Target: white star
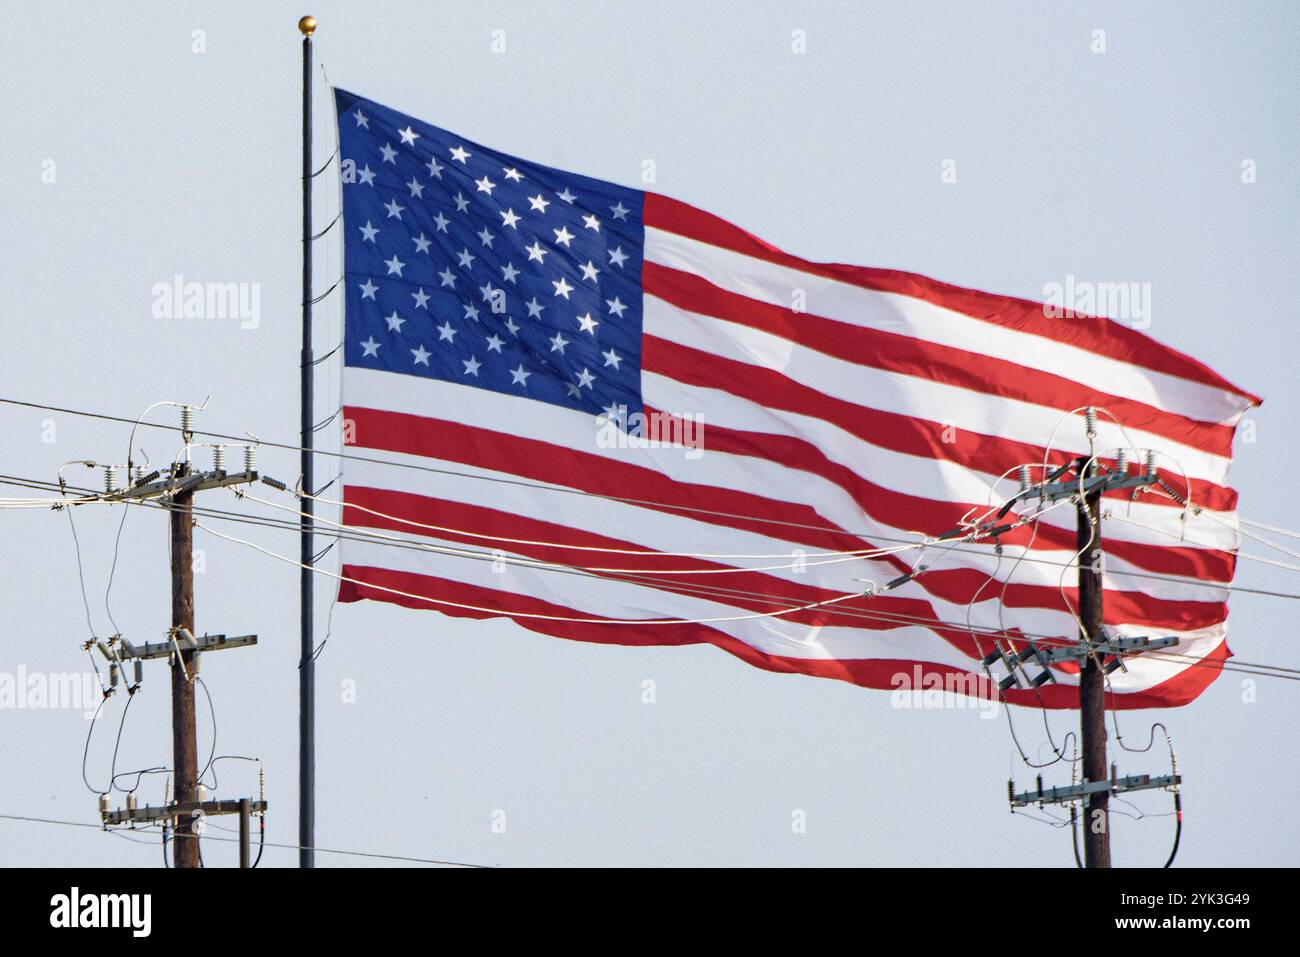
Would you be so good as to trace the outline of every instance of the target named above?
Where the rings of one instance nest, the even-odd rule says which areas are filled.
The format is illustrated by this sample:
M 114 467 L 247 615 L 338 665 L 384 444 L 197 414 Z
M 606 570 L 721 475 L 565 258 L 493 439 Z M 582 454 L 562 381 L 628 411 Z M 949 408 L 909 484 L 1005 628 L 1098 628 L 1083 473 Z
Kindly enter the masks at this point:
M 423 185 L 421 184 L 413 177 L 411 181 L 407 184 L 406 184 L 413 198 L 422 198 Z
M 542 196 L 540 192 L 534 197 L 530 197 L 529 201 L 533 210 L 545 213 L 546 207 L 551 203 Z
M 450 221 L 446 219 L 440 212 L 435 215 L 435 220 L 437 231 L 446 233 Z
M 450 154 L 454 160 L 461 162 L 462 164 L 466 164 L 469 157 L 472 155 L 461 146 L 458 146 L 450 149 Z
M 535 296 L 526 305 L 528 310 L 529 318 L 540 318 L 544 307 L 537 300 Z
M 390 316 L 385 317 L 385 321 L 391 331 L 400 333 L 402 325 L 406 320 L 399 316 L 395 309 Z
M 390 260 L 386 260 L 385 264 L 388 268 L 388 275 L 396 274 L 400 277 L 405 264 L 395 254 Z
M 448 321 L 444 321 L 444 325 L 437 327 L 439 334 L 439 341 L 453 341 L 456 331 Z
M 552 229 L 556 237 L 556 242 L 567 247 L 570 245 L 574 235 L 568 232 L 567 227 L 562 226 L 559 230 Z
M 415 140 L 421 135 L 413 131 L 409 125 L 406 129 L 398 131 L 403 143 L 414 145 Z
M 567 300 L 574 287 L 570 286 L 562 276 L 558 281 L 552 281 L 555 291 L 554 296 L 561 296 Z
M 471 303 L 467 303 L 463 306 L 466 319 L 477 321 L 479 315 L 479 311 L 475 305 Z
M 462 360 L 465 369 L 464 374 L 469 375 L 478 376 L 478 369 L 480 368 L 481 364 L 476 358 L 472 357 L 468 360 Z
M 415 300 L 415 307 L 427 309 L 427 303 L 430 298 L 429 294 L 425 293 L 422 287 L 420 287 L 417 292 L 411 294 Z
M 355 111 L 354 116 L 358 128 L 361 127 L 369 128 L 368 119 L 359 108 Z
M 444 168 L 442 165 L 437 162 L 436 158 L 432 157 L 427 165 L 431 176 L 437 179 L 441 179 L 441 173 Z
M 467 212 L 469 201 L 459 191 L 453 199 L 456 204 L 458 212 Z
M 506 178 L 517 182 L 521 182 L 523 178 L 522 174 L 516 169 L 512 167 L 503 167 L 503 171 Z
M 442 272 L 438 274 L 441 280 L 441 287 L 454 287 L 455 276 L 448 266 Z
M 410 350 L 414 357 L 414 363 L 417 364 L 429 365 L 428 359 L 431 354 L 421 345 L 416 349 Z
M 612 364 L 617 371 L 620 367 L 621 358 L 612 348 L 602 354 L 605 360 L 604 366 L 608 367 Z
M 571 382 L 566 382 L 567 395 L 570 397 L 580 398 L 581 394 L 578 386 Z
M 489 352 L 494 351 L 500 353 L 504 344 L 503 340 L 502 340 L 494 334 L 487 341 L 487 347 Z
M 363 235 L 363 241 L 370 242 L 375 242 L 374 238 L 378 231 L 378 229 L 372 226 L 371 222 L 368 220 L 366 224 L 359 228 Z
M 606 300 L 607 305 L 610 313 L 622 318 L 623 311 L 628 307 L 616 296 L 613 300 Z
M 515 282 L 516 278 L 520 271 L 514 267 L 512 263 L 507 263 L 507 265 L 502 269 L 504 280 L 513 283 Z
M 361 184 L 374 186 L 374 179 L 376 174 L 366 164 L 358 173 Z
M 492 296 L 495 291 L 489 280 L 483 287 L 479 287 L 482 299 L 485 302 L 491 299 Z
M 377 291 L 378 287 L 372 283 L 368 277 L 366 282 L 360 285 L 362 295 L 362 299 L 369 299 L 377 301 L 375 294 Z
M 388 218 L 400 218 L 402 212 L 404 209 L 395 199 L 384 205 L 388 212 Z
M 493 183 L 486 175 L 481 179 L 475 181 L 478 191 L 487 193 L 490 196 L 497 184 Z
M 607 250 L 611 264 L 622 268 L 623 263 L 629 258 L 622 250 L 620 246 L 612 250 Z
M 616 205 L 610 207 L 612 214 L 616 220 L 625 220 L 629 210 L 620 202 Z
M 591 374 L 587 368 L 584 368 L 578 377 L 578 386 L 590 388 L 595 377 Z
M 499 213 L 503 219 L 503 225 L 508 227 L 517 229 L 516 224 L 521 217 L 514 213 L 512 208 Z
M 516 369 L 510 371 L 513 380 L 511 384 L 518 384 L 526 386 L 526 380 L 531 373 L 523 369 L 521 362 Z
M 591 214 L 583 216 L 585 227 L 599 233 L 600 226 L 600 222 L 594 214 Z
M 569 191 L 567 186 L 562 193 L 557 194 L 559 199 L 560 199 L 567 203 L 572 204 L 577 197 Z
M 583 274 L 583 278 L 596 281 L 599 270 L 589 258 L 587 263 L 579 267 Z
M 557 332 L 555 336 L 549 340 L 551 344 L 551 352 L 559 351 L 562 355 L 565 347 L 569 344 L 568 340 L 564 339 L 561 333 Z
M 395 164 L 396 151 L 391 148 L 391 145 L 386 143 L 381 149 L 382 157 L 382 161 Z
M 427 239 L 422 231 L 419 237 L 414 238 L 413 240 L 416 246 L 416 253 L 428 253 L 428 250 L 431 244 L 431 240 Z
M 490 248 L 491 248 L 495 238 L 486 226 L 477 234 L 481 241 L 481 244 Z
M 581 327 L 581 331 L 585 331 L 590 333 L 594 336 L 595 327 L 599 324 L 591 315 L 589 310 L 585 315 L 577 317 Z
M 529 260 L 535 260 L 541 264 L 548 251 L 542 248 L 536 239 L 531 247 L 524 247 L 528 253 Z
M 363 358 L 367 356 L 372 356 L 376 357 L 381 344 L 375 341 L 371 335 L 367 340 L 362 342 L 363 352 Z
M 507 316 L 505 324 L 507 329 L 514 335 L 517 337 L 518 333 L 519 327 L 512 317 Z
M 466 246 L 458 255 L 459 264 L 465 268 L 469 268 L 472 262 L 476 258 L 469 251 Z

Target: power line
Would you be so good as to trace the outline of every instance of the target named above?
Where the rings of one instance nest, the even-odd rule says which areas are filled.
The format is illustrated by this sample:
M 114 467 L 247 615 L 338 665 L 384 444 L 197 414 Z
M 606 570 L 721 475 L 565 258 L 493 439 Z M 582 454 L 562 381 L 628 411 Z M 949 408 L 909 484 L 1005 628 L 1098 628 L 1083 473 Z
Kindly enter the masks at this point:
M 352 583 L 439 605 L 444 605 L 515 618 L 521 617 L 600 624 L 706 624 L 712 622 L 775 617 L 829 604 L 837 599 L 760 614 L 725 618 L 681 620 L 643 619 L 614 620 L 540 615 L 524 612 L 513 612 L 503 609 L 486 609 L 428 597 L 358 580 L 314 567 L 312 572 L 340 581 Z M 1143 652 L 1154 660 L 1162 660 L 1190 667 L 1208 667 L 1258 676 L 1300 680 L 1300 671 L 1293 676 L 1282 672 L 1281 666 L 1261 666 L 1269 671 L 1237 667 L 1226 661 L 1208 661 L 1189 655 L 1156 651 Z M 250 542 L 199 525 L 204 531 L 232 542 L 244 545 L 287 564 L 300 565 L 296 560 L 276 553 Z M 956 631 L 964 630 L 960 623 L 908 618 L 898 615 L 897 623 L 913 623 L 934 629 L 939 626 Z M 1067 646 L 1068 640 L 1058 636 L 1039 636 L 1046 643 L 1056 642 Z M 1003 637 L 1019 639 L 1032 637 L 1026 633 L 1004 632 Z M 691 585 L 678 586 L 679 591 L 700 595 Z M 757 599 L 777 604 L 772 598 L 754 593 L 748 593 Z
M 479 869 L 490 869 L 491 865 L 478 864 L 446 860 L 323 847 L 306 847 L 296 844 L 265 842 L 265 846 L 281 849 L 301 851 L 306 850 L 356 857 Z M 106 828 L 98 824 L 21 815 L 4 814 L 0 812 L 0 819 L 24 822 L 87 828 L 110 833 L 117 833 L 121 828 Z M 204 833 L 203 839 L 237 843 L 239 838 L 224 838 Z M 189 835 L 173 834 L 173 839 L 191 836 Z
M 1112 577 L 1119 576 L 1169 582 L 1204 588 L 1292 600 L 1300 600 L 1300 594 L 1240 585 L 1227 582 L 1209 582 L 1189 577 L 1150 572 L 1144 572 L 1107 569 L 1106 575 Z M 42 480 L 0 475 L 0 483 L 42 491 L 59 490 L 59 486 L 55 483 Z M 1074 567 L 1073 563 L 1034 557 L 1026 555 L 1021 559 L 1026 562 L 1067 569 Z M 989 557 L 988 552 L 956 545 L 945 547 L 945 551 Z M 881 535 L 867 536 L 883 541 L 898 542 L 916 547 L 919 543 L 913 540 Z M 98 494 L 98 490 L 67 485 L 68 490 L 94 495 Z M 59 504 L 98 504 L 93 501 L 78 501 L 68 500 Z M 168 506 L 142 502 L 131 502 L 149 507 L 164 508 Z M 815 530 L 828 531 L 832 529 L 815 526 L 800 526 Z M 329 534 L 318 528 L 314 534 Z M 211 509 L 196 509 L 197 512 L 211 512 Z M 414 468 L 404 463 L 391 463 Z M 468 476 L 478 478 L 486 478 L 481 476 Z M 562 491 L 577 491 L 558 489 Z
M 572 565 L 541 568 L 550 572 L 604 577 L 657 587 L 665 587 L 686 594 L 725 601 L 735 598 L 743 598 L 780 607 L 785 603 L 798 603 L 796 599 L 740 589 L 680 582 L 656 578 L 653 573 L 612 576 L 596 576 Z M 1300 670 L 1254 662 L 1208 661 L 1174 652 L 1148 651 L 1143 654 L 1157 660 L 1165 660 L 1193 667 L 1207 667 L 1255 676 L 1300 679 Z M 969 633 L 972 627 L 962 622 L 864 609 L 851 605 L 837 605 L 833 613 L 847 617 L 903 625 L 912 624 L 932 629 Z M 270 517 L 250 516 L 223 510 L 195 506 L 194 514 L 223 521 L 297 532 L 298 524 Z M 389 537 L 376 537 L 363 531 L 350 529 L 317 530 L 319 535 L 383 546 L 428 551 L 424 543 L 393 540 Z M 1036 639 L 1046 643 L 1065 640 L 1056 635 L 976 627 L 975 634 L 986 637 L 1020 640 Z M 488 552 L 475 553 L 468 549 L 451 557 L 482 561 L 499 561 L 499 557 Z M 165 504 L 143 501 L 130 501 L 132 505 L 168 510 Z M 260 550 L 260 546 L 234 539 L 238 543 Z M 298 564 L 284 556 L 271 556 L 291 564 Z M 494 608 L 493 613 L 509 616 L 510 612 Z M 331 574 L 317 568 L 316 574 Z M 949 551 L 964 551 L 950 546 Z M 213 529 L 204 529 L 218 535 Z
M 330 456 L 338 459 L 412 470 L 428 473 L 550 492 L 597 498 L 621 503 L 655 508 L 674 513 L 686 513 L 733 519 L 791 528 L 887 541 L 909 541 L 867 531 L 853 531 L 829 525 L 818 525 L 717 510 L 607 494 L 520 479 L 509 479 L 377 457 L 323 449 L 307 449 L 300 445 L 257 438 L 249 434 L 239 436 L 193 429 L 192 434 L 241 443 L 255 442 L 268 448 Z M 146 422 L 119 416 L 0 397 L 0 403 L 120 423 L 179 432 L 178 426 Z

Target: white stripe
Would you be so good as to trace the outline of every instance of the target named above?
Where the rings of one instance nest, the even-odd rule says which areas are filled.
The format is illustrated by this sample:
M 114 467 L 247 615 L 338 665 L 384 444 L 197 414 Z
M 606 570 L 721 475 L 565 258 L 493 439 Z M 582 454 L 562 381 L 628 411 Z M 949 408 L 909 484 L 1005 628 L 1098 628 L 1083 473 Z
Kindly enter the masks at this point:
M 344 476 L 346 487 L 397 488 L 413 494 L 490 509 L 571 528 L 596 529 L 635 547 L 660 552 L 691 550 L 726 554 L 789 555 L 785 561 L 765 559 L 718 561 L 733 567 L 765 568 L 764 575 L 796 585 L 824 588 L 840 592 L 866 590 L 865 579 L 881 584 L 898 576 L 897 568 L 875 559 L 831 560 L 807 555 L 812 550 L 794 543 L 675 514 L 652 512 L 631 504 L 588 496 L 556 494 L 522 486 L 459 478 L 365 462 L 346 462 Z M 960 552 L 931 548 L 925 561 L 937 569 L 969 566 L 1005 581 L 1056 588 L 1073 583 L 1073 574 L 1065 565 L 1073 559 L 1073 552 L 1037 548 L 1032 554 L 1042 562 L 1015 562 L 1023 550 L 1009 545 L 1000 564 L 991 545 L 965 545 Z M 1027 633 L 1061 635 L 1074 633 L 1075 623 L 1061 600 L 1046 608 L 1008 608 L 998 617 L 999 584 L 990 584 L 981 594 L 970 619 L 971 626 L 989 628 L 1016 627 Z M 1226 590 L 1117 574 L 1141 569 L 1108 554 L 1103 575 L 1104 588 L 1141 593 L 1168 600 L 1219 602 L 1226 600 Z M 951 603 L 922 589 L 923 578 L 892 591 L 894 597 L 927 600 L 936 619 L 960 625 L 967 622 L 967 605 Z M 554 559 L 557 563 L 606 568 L 636 567 L 636 557 L 567 549 Z M 448 461 L 385 453 L 386 460 L 462 471 L 492 479 L 513 477 Z M 686 585 L 753 590 L 743 579 L 728 575 L 669 576 Z M 378 532 L 402 537 L 439 537 L 439 531 L 406 524 L 395 532 Z M 494 551 L 505 543 L 483 537 L 459 548 Z M 899 555 L 909 565 L 921 559 L 915 550 Z M 424 524 L 456 527 L 433 516 Z M 890 529 L 894 538 L 909 538 L 903 529 Z M 687 567 L 687 560 L 676 560 L 670 567 Z
M 1005 398 L 905 374 L 850 363 L 767 332 L 736 323 L 691 313 L 649 295 L 644 298 L 644 325 L 645 333 L 724 358 L 776 371 L 810 389 L 859 406 L 925 420 L 974 434 L 1000 437 L 1044 448 L 1051 438 L 1055 449 L 1075 454 L 1087 452 L 1083 415 L 1063 418 L 1062 412 L 1045 406 Z M 1123 431 L 1137 447 L 1168 450 L 1194 478 L 1223 485 L 1231 460 L 1128 425 L 1123 430 L 1103 416 L 1097 422 L 1098 445 L 1103 450 L 1127 446 Z M 671 375 L 671 370 L 654 369 L 655 373 Z
M 498 572 L 490 562 L 475 562 L 369 544 L 345 542 L 347 564 L 428 575 L 513 594 L 536 596 L 573 610 L 579 616 L 612 619 L 684 618 L 697 619 L 726 617 L 737 613 L 731 606 L 620 581 L 561 575 L 507 564 Z M 713 623 L 713 627 L 765 653 L 791 658 L 818 660 L 876 659 L 931 662 L 969 671 L 977 667 L 951 644 L 923 627 L 904 626 L 885 633 L 853 628 L 806 626 L 778 618 Z M 1180 672 L 1185 665 L 1153 659 L 1131 660 L 1128 673 L 1112 675 L 1112 685 L 1119 694 L 1143 690 Z M 1223 640 L 1221 626 L 1181 634 L 1178 653 L 1202 656 Z M 509 597 L 502 599 L 501 614 L 510 614 Z M 1074 683 L 1075 679 L 1063 674 L 1057 677 L 1063 683 Z M 428 606 L 436 611 L 440 606 L 431 602 Z
M 643 391 L 647 405 L 660 410 L 674 410 L 703 416 L 705 427 L 702 433 L 707 450 L 709 425 L 745 431 L 803 439 L 818 447 L 832 461 L 843 465 L 865 479 L 890 490 L 942 502 L 957 502 L 995 507 L 1019 488 L 1014 476 L 1003 479 L 946 460 L 924 458 L 879 447 L 820 419 L 763 406 L 727 392 L 684 384 L 647 371 L 643 375 Z M 1235 550 L 1240 542 L 1236 529 L 1212 521 L 1213 528 L 1197 528 L 1197 543 L 1178 543 L 1184 532 L 1181 509 L 1140 500 L 1122 505 L 1106 505 L 1152 529 L 1126 524 L 1107 529 L 1107 537 L 1143 544 Z M 1072 520 L 1057 511 L 1044 517 L 1044 522 L 1066 529 L 1073 528 Z M 1212 512 L 1215 516 L 1235 524 L 1235 512 Z
M 1204 422 L 1234 424 L 1248 405 L 1246 400 L 1228 391 L 1131 364 L 1061 342 L 995 325 L 912 297 L 868 289 L 755 258 L 652 227 L 645 228 L 645 261 L 701 276 L 718 287 L 743 296 L 788 308 L 795 289 L 805 292 L 806 312 L 867 328 L 878 329 L 1021 364 Z
M 761 495 L 785 502 L 808 505 L 828 521 L 852 534 L 911 538 L 916 534 L 867 515 L 843 488 L 816 475 L 769 460 L 708 449 L 706 419 L 703 455 L 694 459 L 682 448 L 604 448 L 600 441 L 602 433 L 594 416 L 541 402 L 531 403 L 522 415 L 518 398 L 468 386 L 432 379 L 349 367 L 345 372 L 345 393 L 349 404 L 421 414 L 441 413 L 461 424 L 533 440 L 650 469 L 682 484 L 698 484 Z M 1172 545 L 1171 539 L 1159 532 L 1180 533 L 1179 510 L 1136 502 L 1134 515 L 1160 532 L 1114 522 L 1106 531 L 1111 537 L 1140 544 Z M 896 491 L 923 494 L 938 501 L 951 501 L 955 497 L 930 487 L 919 493 L 912 491 L 927 480 L 934 462 L 899 455 L 874 481 Z M 1210 522 L 1199 540 L 1224 548 L 1236 547 L 1233 530 Z M 1044 518 L 1068 529 L 1069 521 L 1052 514 Z M 987 488 L 974 494 L 974 502 L 987 501 Z M 782 525 L 770 522 L 771 535 L 780 536 Z M 693 551 L 749 551 L 722 547 Z M 357 435 L 357 444 L 366 445 L 366 436 Z M 635 492 L 610 492 L 636 498 Z M 854 461 L 855 470 L 865 471 L 865 466 Z M 885 453 L 872 447 L 871 456 Z M 1230 519 L 1232 513 L 1214 513 Z M 1212 524 L 1217 530 L 1212 536 L 1208 530 Z M 922 467 L 908 467 L 909 460 Z
M 798 584 L 844 591 L 864 588 L 862 578 L 882 582 L 897 576 L 898 569 L 879 560 L 856 559 L 848 561 L 814 557 L 819 550 L 781 538 L 781 526 L 773 526 L 768 536 L 677 514 L 647 510 L 634 504 L 594 496 L 559 494 L 508 483 L 515 475 L 442 460 L 385 452 L 386 461 L 449 470 L 483 477 L 482 481 L 352 460 L 344 465 L 345 485 L 399 490 L 433 498 L 501 511 L 570 528 L 589 529 L 646 550 L 741 555 L 786 555 L 804 559 L 803 569 L 770 567 L 788 563 L 772 559 L 718 561 L 739 568 L 769 568 L 764 574 Z M 968 543 L 951 552 L 938 546 L 929 549 L 929 559 L 937 568 L 972 567 L 1006 582 L 1054 587 L 1074 577 L 1065 565 L 1073 560 L 1074 552 L 1035 546 L 1029 556 L 1039 561 L 1015 562 L 1025 549 L 1008 545 L 999 565 L 991 543 Z M 1106 589 L 1134 592 L 1172 601 L 1226 602 L 1227 590 L 1124 574 L 1144 569 L 1107 553 L 1102 580 Z M 1059 609 L 1031 621 L 1021 617 L 1034 609 L 1009 609 L 1007 622 L 1027 631 L 1045 633 L 1072 630 L 1071 620 Z M 941 620 L 965 622 L 965 605 L 951 605 L 910 583 L 892 594 L 928 600 Z M 636 557 L 567 549 L 571 553 L 558 559 L 579 565 L 618 568 L 631 566 Z M 685 580 L 720 587 L 740 587 L 727 575 L 681 576 Z M 916 540 L 906 530 L 884 525 L 881 530 L 895 540 Z M 980 597 L 981 604 L 997 599 L 1000 590 L 991 584 Z M 910 566 L 920 555 L 913 549 L 898 556 Z M 399 534 L 438 534 L 406 525 Z M 501 543 L 485 538 L 476 546 L 491 550 Z M 425 524 L 455 527 L 434 517 Z M 887 548 L 898 541 L 880 541 Z M 996 620 L 975 623 L 996 626 Z M 686 567 L 685 559 L 673 567 Z

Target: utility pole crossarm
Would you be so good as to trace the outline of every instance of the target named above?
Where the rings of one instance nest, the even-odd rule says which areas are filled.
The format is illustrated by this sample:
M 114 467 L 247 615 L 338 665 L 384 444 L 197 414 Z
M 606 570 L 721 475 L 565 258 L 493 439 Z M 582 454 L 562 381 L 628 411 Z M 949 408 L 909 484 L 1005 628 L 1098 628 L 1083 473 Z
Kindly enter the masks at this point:
M 1181 783 L 1181 776 L 1176 774 L 1163 775 L 1155 777 L 1143 774 L 1095 781 L 1088 781 L 1063 787 L 1043 788 L 1040 779 L 1038 789 L 1018 793 L 1014 792 L 1014 784 L 1009 781 L 1009 799 L 1012 807 L 1049 804 L 1068 804 L 1085 799 L 1092 795 L 1104 793 L 1114 795 L 1143 790 L 1177 788 Z
M 193 817 L 196 813 L 205 816 L 241 814 L 241 805 L 247 801 L 251 814 L 263 814 L 269 807 L 265 800 L 251 801 L 247 799 L 226 799 L 185 802 L 175 802 L 159 806 L 149 805 L 139 807 L 129 804 L 126 808 L 102 811 L 101 816 L 105 827 L 133 824 L 144 825 Z
M 133 645 L 122 637 L 119 641 L 121 652 L 116 656 L 106 642 L 98 641 L 97 646 L 104 658 L 112 663 L 119 658 L 126 660 L 133 659 L 147 660 L 168 657 L 174 653 L 176 647 L 170 639 L 162 642 L 147 642 L 142 645 Z M 199 652 L 215 651 L 258 644 L 257 635 L 247 635 L 228 637 L 224 635 L 205 635 L 195 638 L 183 630 L 176 637 L 176 643 L 183 650 Z

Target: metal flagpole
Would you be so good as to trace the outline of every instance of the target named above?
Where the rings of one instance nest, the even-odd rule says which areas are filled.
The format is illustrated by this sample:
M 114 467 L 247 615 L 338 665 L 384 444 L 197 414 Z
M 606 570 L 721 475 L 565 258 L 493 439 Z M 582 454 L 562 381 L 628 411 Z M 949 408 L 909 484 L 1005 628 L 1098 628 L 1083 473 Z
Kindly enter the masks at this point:
M 302 35 L 302 229 L 303 261 L 302 284 L 301 415 L 301 479 L 303 492 L 313 493 L 313 426 L 314 404 L 313 385 L 312 314 L 312 38 L 316 25 L 315 17 L 303 16 L 297 24 Z M 313 501 L 309 494 L 302 499 L 300 600 L 301 632 L 299 743 L 299 867 L 314 868 L 314 690 L 313 563 Z

